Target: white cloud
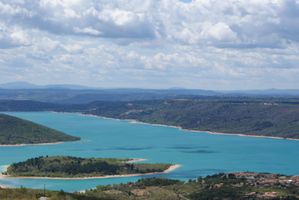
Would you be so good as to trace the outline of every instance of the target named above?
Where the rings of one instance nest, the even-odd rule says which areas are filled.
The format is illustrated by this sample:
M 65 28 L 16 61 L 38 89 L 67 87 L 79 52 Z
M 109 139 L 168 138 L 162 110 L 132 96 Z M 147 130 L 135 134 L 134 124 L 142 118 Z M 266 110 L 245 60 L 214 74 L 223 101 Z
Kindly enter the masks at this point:
M 134 23 L 139 23 L 144 21 L 144 17 L 145 18 L 143 14 L 140 14 L 124 10 L 117 9 L 111 10 L 113 9 L 106 9 L 99 13 L 98 18 L 103 21 L 109 23 L 111 23 L 118 26 L 130 26 L 136 24 Z
M 237 38 L 236 32 L 235 34 L 228 25 L 222 22 L 218 22 L 218 23 L 211 26 L 206 29 L 208 30 L 203 30 L 203 34 L 204 38 L 209 39 L 214 39 L 218 41 L 231 42 L 233 42 L 238 39 Z
M 93 27 L 78 28 L 80 27 L 74 27 L 74 32 L 76 33 L 89 34 L 87 35 L 100 36 L 102 33 L 101 32 L 97 30 L 92 28 Z
M 65 48 L 67 52 L 73 53 L 77 53 L 82 51 L 82 46 L 78 44 L 67 44 L 69 45 L 64 45 L 64 49 Z
M 136 0 L 128 2 L 123 0 L 117 1 L 113 1 L 101 0 L 97 1 L 89 0 L 81 1 L 83 0 L 43 0 L 34 2 L 26 0 L 22 1 L 13 1 L 3 0 L 0 3 L 0 15 L 6 18 L 3 20 L 26 28 L 36 28 L 56 34 L 83 34 L 92 36 L 116 38 L 157 38 L 170 39 L 173 41 L 179 40 L 188 44 L 208 44 L 216 46 L 223 43 L 233 46 L 242 46 L 261 47 L 277 45 L 277 43 L 283 43 L 283 40 L 298 41 L 299 26 L 297 22 L 299 17 L 299 6 L 297 0 L 277 0 L 247 1 L 229 0 L 225 1 L 207 0 L 194 0 L 189 3 L 184 3 L 177 0 L 164 0 L 158 1 L 150 0 L 144 1 Z M 272 38 L 265 43 L 265 38 L 269 37 Z
M 12 48 L 16 47 L 29 45 L 30 43 L 29 37 L 26 32 L 21 29 L 17 27 L 12 27 L 8 28 L 6 25 L 6 24 L 0 22 L 0 49 L 3 48 Z
M 19 73 L 21 66 L 24 66 L 22 73 L 34 81 L 33 71 L 41 77 L 40 81 L 49 79 L 49 73 L 54 77 L 52 81 L 66 80 L 63 75 L 68 73 L 68 80 L 97 82 L 101 84 L 112 79 L 121 85 L 126 82 L 134 88 L 134 81 L 142 85 L 139 81 L 150 81 L 143 84 L 167 85 L 172 86 L 177 82 L 189 87 L 194 83 L 194 87 L 209 86 L 214 88 L 213 83 L 220 83 L 226 87 L 232 87 L 237 81 L 249 83 L 253 80 L 261 85 L 274 84 L 271 80 L 276 78 L 282 80 L 284 76 L 294 77 L 299 74 L 298 58 L 299 50 L 299 7 L 298 0 L 228 0 L 224 1 L 214 0 L 194 0 L 187 3 L 176 0 L 134 0 L 130 1 L 122 0 L 117 1 L 105 0 L 42 0 L 38 1 L 20 0 L 0 0 L 0 71 L 8 77 L 14 77 Z M 290 78 L 289 87 L 299 83 L 295 78 Z

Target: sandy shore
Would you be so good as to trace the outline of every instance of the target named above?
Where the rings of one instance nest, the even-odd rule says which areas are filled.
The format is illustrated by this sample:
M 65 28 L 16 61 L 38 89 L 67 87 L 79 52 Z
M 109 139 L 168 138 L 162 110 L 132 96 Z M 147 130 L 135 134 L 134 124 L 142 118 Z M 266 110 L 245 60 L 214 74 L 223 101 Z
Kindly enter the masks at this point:
M 5 166 L 0 166 L 0 179 L 4 179 L 5 177 L 6 176 L 1 173 L 7 171 L 7 168 L 10 166 L 8 165 L 3 165 Z M 0 183 L 0 188 L 9 188 L 9 187 L 5 185 L 1 185 Z
M 178 164 L 174 164 L 176 165 L 172 165 L 167 169 L 163 172 L 161 173 L 164 174 L 170 173 L 176 170 L 182 166 Z
M 0 185 L 0 188 L 5 188 L 3 189 L 7 188 L 8 188 L 8 187 L 4 185 Z
M 0 166 L 0 178 L 2 174 L 2 172 L 4 172 L 8 170 L 6 169 L 10 166 L 8 165 L 4 165 Z
M 284 140 L 288 140 L 299 141 L 299 139 L 293 138 L 286 138 L 273 136 L 269 136 L 253 134 L 249 134 L 231 133 L 216 132 L 210 131 L 203 131 L 199 130 L 185 129 L 179 126 L 166 125 L 162 124 L 154 124 L 142 122 L 135 120 L 126 120 L 129 121 L 131 123 L 139 124 L 143 124 L 155 126 L 164 127 L 176 128 L 183 131 L 186 131 L 198 133 L 206 133 L 214 135 L 223 135 L 232 136 L 247 137 L 264 138 L 275 139 Z
M 198 133 L 206 133 L 214 135 L 222 135 L 233 136 L 246 137 L 265 138 L 273 139 L 286 140 L 299 141 L 299 139 L 293 138 L 288 138 L 272 136 L 268 136 L 255 134 L 248 134 L 232 133 L 228 133 L 218 132 L 199 130 L 185 129 L 179 126 L 170 125 L 160 124 L 155 124 L 143 122 L 133 119 L 124 119 L 112 118 L 90 114 L 76 113 L 81 115 L 88 116 L 97 117 L 103 119 L 115 120 L 120 121 L 126 121 L 133 124 L 142 124 L 154 126 L 165 127 L 175 128 L 180 130 Z
M 39 177 L 21 176 L 12 176 L 0 174 L 0 179 L 12 178 L 16 179 L 42 179 L 61 180 L 81 180 L 94 179 L 98 179 L 117 178 L 131 177 L 142 176 L 155 175 L 162 174 L 166 174 L 172 172 L 181 167 L 181 165 L 175 164 L 176 165 L 171 165 L 169 168 L 162 172 L 156 172 L 140 174 L 133 174 L 115 175 L 98 176 L 90 177 L 77 177 L 71 178 L 53 177 Z M 8 166 L 6 166 L 6 169 L 3 171 L 7 171 L 6 170 Z
M 272 136 L 257 135 L 255 134 L 240 134 L 226 133 L 214 132 L 206 131 L 207 133 L 215 135 L 223 135 L 232 136 L 247 137 L 263 138 L 275 139 L 284 140 L 288 140 L 299 141 L 299 139 L 293 138 L 287 138 Z M 195 131 L 195 130 L 192 132 L 203 132 L 201 131 Z
M 0 147 L 15 147 L 30 146 L 39 146 L 48 145 L 52 145 L 61 144 L 65 142 L 54 142 L 52 143 L 44 143 L 28 144 L 6 144 L 8 145 L 4 144 L 0 144 Z

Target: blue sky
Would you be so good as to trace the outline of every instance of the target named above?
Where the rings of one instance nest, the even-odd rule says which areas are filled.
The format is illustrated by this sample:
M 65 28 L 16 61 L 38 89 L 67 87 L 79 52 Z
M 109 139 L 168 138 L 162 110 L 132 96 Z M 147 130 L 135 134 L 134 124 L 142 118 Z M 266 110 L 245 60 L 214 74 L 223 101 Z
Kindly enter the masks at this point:
M 241 89 L 290 88 L 299 90 L 299 0 L 228 0 L 224 1 L 214 0 L 115 0 L 0 0 L 0 83 L 16 81 L 26 81 L 38 84 L 77 84 L 110 88 L 120 87 L 159 88 L 177 87 L 226 90 Z

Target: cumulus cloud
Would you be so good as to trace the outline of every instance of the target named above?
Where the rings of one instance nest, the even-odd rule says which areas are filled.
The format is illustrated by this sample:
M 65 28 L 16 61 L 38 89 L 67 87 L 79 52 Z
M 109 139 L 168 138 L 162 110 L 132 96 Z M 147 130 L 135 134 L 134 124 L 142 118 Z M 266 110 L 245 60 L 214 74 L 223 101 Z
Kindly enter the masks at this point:
M 118 38 L 141 38 L 154 39 L 159 38 L 177 40 L 190 44 L 202 44 L 236 46 L 251 46 L 262 47 L 283 46 L 286 41 L 298 41 L 299 24 L 295 22 L 299 21 L 299 5 L 297 0 L 280 0 L 246 1 L 230 0 L 226 1 L 208 0 L 194 0 L 188 3 L 177 0 L 162 0 L 157 2 L 152 0 L 148 0 L 144 1 L 136 0 L 130 2 L 123 0 L 117 2 L 104 0 L 92 1 L 94 0 L 76 0 L 72 1 L 66 0 L 14 1 L 3 0 L 0 3 L 0 14 L 4 20 L 14 25 L 18 25 L 24 28 L 36 28 L 56 34 L 79 34 L 99 37 Z
M 219 22 L 213 25 L 208 25 L 208 27 L 203 30 L 202 35 L 203 33 L 203 38 L 208 40 L 212 40 L 228 42 L 233 42 L 237 40 L 237 36 L 236 33 L 232 31 L 230 27 L 226 24 L 222 22 Z
M 6 77 L 14 77 L 18 74 L 13 66 L 23 66 L 22 73 L 34 80 L 33 71 L 37 73 L 44 81 L 51 77 L 49 81 L 70 80 L 91 80 L 100 84 L 116 80 L 130 83 L 134 87 L 135 80 L 141 85 L 142 80 L 150 84 L 174 86 L 177 80 L 185 86 L 191 87 L 193 83 L 198 87 L 209 85 L 209 81 L 218 85 L 226 87 L 233 87 L 237 81 L 250 83 L 250 81 L 266 85 L 273 84 L 273 79 L 282 80 L 288 76 L 293 77 L 299 74 L 298 58 L 299 50 L 299 0 L 254 0 L 250 1 L 230 0 L 223 1 L 215 0 L 142 0 L 121 0 L 117 1 L 105 0 L 41 0 L 37 1 L 23 0 L 0 0 L 0 69 Z M 292 83 L 299 83 L 295 78 L 289 78 L 288 86 L 292 88 Z M 63 78 L 67 73 L 68 79 Z
M 3 0 L 0 4 L 0 16 L 2 16 L 4 20 L 12 24 L 21 26 L 24 28 L 35 28 L 55 34 L 77 34 L 104 37 L 135 38 L 151 38 L 155 37 L 155 32 L 154 27 L 149 18 L 143 13 L 137 13 L 128 9 L 110 7 L 108 2 L 100 1 L 82 1 L 78 0 L 74 1 L 60 0 L 47 1 L 49 0 L 31 1 L 9 1 Z
M 27 33 L 22 30 L 22 29 L 15 27 L 8 28 L 5 24 L 1 24 L 0 22 L 0 49 L 3 48 L 3 49 L 29 45 L 30 43 Z

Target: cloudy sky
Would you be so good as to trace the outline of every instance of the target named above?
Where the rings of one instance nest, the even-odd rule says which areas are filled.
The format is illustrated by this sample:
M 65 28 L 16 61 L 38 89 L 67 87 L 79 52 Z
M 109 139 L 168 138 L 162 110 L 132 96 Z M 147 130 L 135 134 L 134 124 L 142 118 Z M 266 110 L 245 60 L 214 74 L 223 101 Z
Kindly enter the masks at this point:
M 253 89 L 276 88 L 299 88 L 299 0 L 134 0 L 0 0 L 0 83 L 16 81 L 26 81 L 38 84 L 57 84 L 68 83 L 110 88 L 120 87 L 149 88 L 165 88 L 176 87 L 210 89 Z

